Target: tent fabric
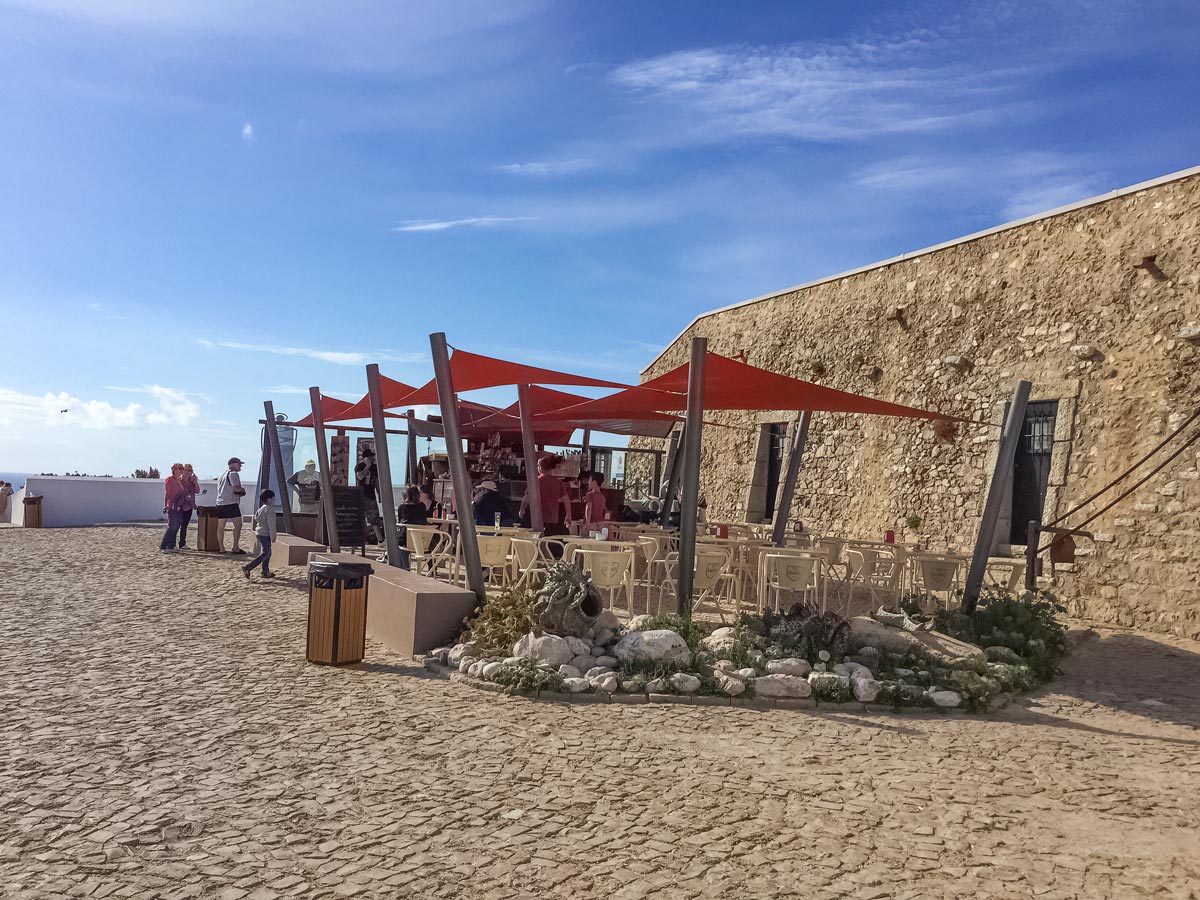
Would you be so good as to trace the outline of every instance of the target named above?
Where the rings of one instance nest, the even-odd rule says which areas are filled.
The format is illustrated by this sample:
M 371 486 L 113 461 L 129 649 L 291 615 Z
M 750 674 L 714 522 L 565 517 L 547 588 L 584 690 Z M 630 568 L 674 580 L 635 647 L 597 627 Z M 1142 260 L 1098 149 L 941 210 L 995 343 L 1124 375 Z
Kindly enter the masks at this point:
M 776 373 L 709 352 L 706 361 L 704 404 L 706 410 L 799 410 L 857 413 L 915 418 L 952 420 L 956 417 L 829 388 Z M 572 420 L 593 422 L 599 419 L 625 417 L 636 418 L 652 412 L 685 411 L 689 364 L 684 364 L 669 372 L 636 387 L 572 407 L 556 411 L 556 415 Z
M 380 381 L 382 404 L 385 410 L 404 405 L 405 398 L 416 390 L 414 387 L 381 375 Z M 357 419 L 367 419 L 371 417 L 371 406 L 369 393 L 353 404 L 348 404 L 346 409 L 334 416 L 327 416 L 325 421 L 345 421 Z
M 351 408 L 354 404 L 334 397 L 330 397 L 322 394 L 320 398 L 320 406 L 323 420 L 327 421 Z M 299 426 L 305 426 L 310 427 L 314 424 L 311 412 L 295 424 Z
M 642 419 L 618 419 L 582 422 L 575 422 L 553 411 L 587 402 L 592 398 L 554 390 L 536 385 L 530 385 L 530 396 L 535 434 L 540 443 L 565 443 L 576 428 L 586 428 L 607 433 L 636 436 L 663 437 L 669 434 L 673 426 L 679 421 L 678 417 L 655 413 L 648 414 Z M 485 427 L 501 431 L 520 431 L 520 404 L 514 403 L 487 419 L 476 423 L 476 427 Z M 561 433 L 568 435 L 561 441 L 552 440 L 550 436 L 557 436 Z

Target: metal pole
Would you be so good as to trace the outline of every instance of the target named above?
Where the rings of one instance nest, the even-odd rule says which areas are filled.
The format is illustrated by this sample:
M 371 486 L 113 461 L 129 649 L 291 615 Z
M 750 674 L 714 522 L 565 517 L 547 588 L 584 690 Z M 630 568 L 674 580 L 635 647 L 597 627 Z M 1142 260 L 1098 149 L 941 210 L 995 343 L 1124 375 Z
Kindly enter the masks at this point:
M 1040 539 L 1039 524 L 1036 520 L 1030 520 L 1027 525 L 1026 565 L 1025 582 L 1026 591 L 1037 591 L 1037 585 L 1038 543 Z
M 486 594 L 473 515 L 472 488 L 463 450 L 461 432 L 445 333 L 430 334 L 430 340 L 437 387 L 456 507 L 460 541 L 463 553 L 468 587 L 481 600 L 486 600 Z
M 367 364 L 366 371 L 371 409 L 371 415 L 375 436 L 375 454 L 378 473 L 385 537 L 387 549 L 388 564 L 395 567 L 399 566 L 400 554 L 396 516 L 396 507 L 390 468 L 390 460 L 387 443 L 386 423 L 382 401 L 379 368 L 377 364 Z
M 662 464 L 663 462 L 661 454 L 655 454 L 654 459 L 654 469 L 653 480 L 648 493 L 652 496 L 659 488 L 661 484 L 662 472 Z
M 695 560 L 702 436 L 707 339 L 702 337 L 692 338 L 688 382 L 687 409 L 685 420 L 685 434 L 681 452 L 681 504 L 678 582 L 679 615 L 690 620 L 692 609 L 692 594 Z
M 790 514 L 810 425 L 812 412 L 804 409 L 796 420 L 783 489 L 777 505 L 773 525 L 772 540 L 776 547 L 784 547 L 787 522 Z
M 410 409 L 405 412 L 408 423 L 408 431 L 406 443 L 406 485 L 414 485 L 418 476 L 418 451 L 417 436 L 414 430 L 415 410 Z
M 670 450 L 668 454 L 667 471 L 667 481 L 664 492 L 662 485 L 656 486 L 656 490 L 663 491 L 664 496 L 662 498 L 663 507 L 660 513 L 660 526 L 666 528 L 670 523 L 670 512 L 679 477 L 681 455 L 680 450 L 686 431 L 686 424 L 679 432 L 672 434 Z
M 1029 381 L 1022 380 L 1017 383 L 1003 426 L 998 454 L 966 583 L 962 605 L 962 613 L 969 615 L 974 613 L 983 582 L 994 539 L 1003 497 L 1011 482 L 1013 463 L 1020 438 L 1032 385 Z
M 336 520 L 333 499 L 332 481 L 329 469 L 329 455 L 326 441 L 320 391 L 318 387 L 310 387 L 310 400 L 312 408 L 313 427 L 320 473 L 321 504 L 325 526 L 326 544 L 333 553 L 341 552 L 336 526 Z
M 267 431 L 276 473 L 276 477 L 280 490 L 280 499 L 285 533 L 294 534 L 291 514 L 290 499 L 290 490 L 284 479 L 284 470 L 282 454 L 272 402 L 265 401 L 264 406 Z M 265 488 L 260 487 L 260 492 Z
M 583 432 L 581 447 L 581 476 L 585 477 L 593 471 L 590 443 L 591 429 L 586 427 Z
M 530 385 L 520 384 L 518 388 L 519 414 L 526 474 L 526 495 L 529 511 L 531 529 L 536 532 L 544 533 L 544 512 L 541 507 L 535 439 L 532 417 L 533 410 L 530 398 Z

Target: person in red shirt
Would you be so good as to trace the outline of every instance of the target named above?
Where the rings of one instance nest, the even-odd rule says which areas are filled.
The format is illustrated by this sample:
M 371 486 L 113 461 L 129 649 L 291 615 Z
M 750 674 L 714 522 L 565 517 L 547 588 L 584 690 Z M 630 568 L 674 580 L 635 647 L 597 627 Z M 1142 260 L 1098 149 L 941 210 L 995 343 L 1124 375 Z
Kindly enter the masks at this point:
M 183 464 L 177 463 L 172 465 L 170 476 L 164 480 L 165 495 L 163 512 L 168 515 L 168 526 L 160 543 L 160 549 L 164 552 L 174 552 L 177 548 L 178 535 L 183 524 L 185 508 L 192 499 L 190 492 L 190 484 L 186 489 L 183 483 L 184 469 Z
M 608 512 L 606 504 L 606 499 L 601 489 L 604 477 L 602 473 L 591 473 L 588 478 L 589 484 L 589 489 L 584 498 L 585 502 L 584 520 L 585 526 L 602 525 L 606 520 Z
M 569 494 L 561 480 L 551 474 L 557 464 L 557 457 L 548 456 L 540 459 L 538 463 L 538 489 L 543 517 L 544 535 L 551 536 L 568 534 L 571 524 L 571 510 Z M 530 494 L 528 488 L 522 506 L 522 519 L 528 514 L 528 505 L 530 501 Z

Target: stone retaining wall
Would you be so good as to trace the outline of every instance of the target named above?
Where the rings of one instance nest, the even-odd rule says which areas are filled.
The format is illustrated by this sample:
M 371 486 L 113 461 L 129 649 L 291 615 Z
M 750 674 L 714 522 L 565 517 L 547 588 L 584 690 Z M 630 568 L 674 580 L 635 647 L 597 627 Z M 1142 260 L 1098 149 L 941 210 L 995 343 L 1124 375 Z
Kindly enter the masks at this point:
M 1173 430 L 1200 402 L 1200 177 L 1191 175 L 896 262 L 707 315 L 689 327 L 643 375 L 648 379 L 686 361 L 691 336 L 707 336 L 710 350 L 818 383 L 999 425 L 1016 379 L 1032 380 L 1034 400 L 1059 400 L 1045 512 L 1047 522 L 1110 480 Z M 952 545 L 969 550 L 973 544 L 998 441 L 998 427 L 966 424 L 949 444 L 913 420 L 814 414 L 794 515 L 811 530 L 879 539 L 887 528 L 936 548 Z M 1095 522 L 1096 542 L 1080 540 L 1077 563 L 1057 572 L 1051 584 L 1073 613 L 1091 619 L 1200 638 L 1200 445 L 1193 446 L 1141 489 Z M 711 518 L 752 516 L 765 502 L 763 425 L 790 421 L 795 413 L 772 413 L 709 413 L 707 418 L 735 428 L 705 428 L 702 485 Z M 641 439 L 633 445 L 661 447 L 663 442 Z

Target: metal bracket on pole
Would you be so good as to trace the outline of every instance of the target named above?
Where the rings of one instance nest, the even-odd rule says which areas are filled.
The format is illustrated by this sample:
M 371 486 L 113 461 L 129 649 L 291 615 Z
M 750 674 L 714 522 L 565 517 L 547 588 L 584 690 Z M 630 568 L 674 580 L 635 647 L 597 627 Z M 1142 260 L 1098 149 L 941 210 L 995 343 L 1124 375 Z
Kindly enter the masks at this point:
M 460 424 L 453 384 L 448 348 L 444 333 L 430 334 L 432 355 L 455 501 L 460 543 L 466 568 L 468 588 L 482 601 L 486 599 L 486 595 L 473 512 L 472 488 L 463 450 Z
M 785 479 L 780 498 L 776 508 L 771 541 L 778 547 L 783 547 L 786 539 L 786 527 L 790 514 L 810 425 L 811 411 L 803 410 L 796 420 Z
M 272 401 L 264 401 L 264 407 L 267 431 L 276 473 L 276 479 L 280 488 L 280 498 L 285 533 L 294 534 L 291 514 L 290 499 L 290 490 L 285 480 L 282 454 Z M 260 487 L 260 492 L 265 488 Z
M 998 453 L 966 582 L 962 604 L 962 613 L 969 615 L 973 614 L 981 591 L 989 557 L 994 543 L 995 533 L 1004 495 L 1010 485 L 1014 459 L 1020 438 L 1032 385 L 1029 381 L 1021 380 L 1017 384 L 1004 421 Z
M 318 463 L 320 468 L 321 506 L 325 525 L 326 543 L 331 551 L 335 553 L 340 552 L 340 545 L 336 525 L 331 475 L 330 476 L 328 448 L 326 441 L 320 391 L 315 385 L 309 390 Z
M 667 480 L 664 492 L 662 486 L 655 486 L 656 490 L 663 491 L 662 502 L 662 508 L 660 512 L 660 526 L 664 528 L 669 527 L 671 509 L 679 479 L 682 441 L 686 433 L 686 423 L 680 431 L 672 434 L 667 464 Z
M 382 401 L 379 367 L 375 364 L 367 364 L 366 371 L 371 410 L 371 415 L 375 438 L 375 454 L 379 480 L 378 484 L 383 508 L 382 513 L 389 566 L 398 567 L 400 562 L 400 552 L 396 519 L 396 508 L 390 468 L 390 460 L 387 443 L 386 423 Z
M 541 505 L 535 436 L 532 420 L 532 408 L 529 385 L 519 384 L 518 389 L 519 414 L 526 474 L 526 494 L 532 531 L 544 534 L 544 512 Z
M 686 619 L 691 618 L 696 545 L 703 418 L 707 339 L 702 337 L 692 338 L 688 382 L 687 407 L 685 422 L 685 434 L 681 451 L 681 499 L 680 536 L 677 577 L 679 614 Z

